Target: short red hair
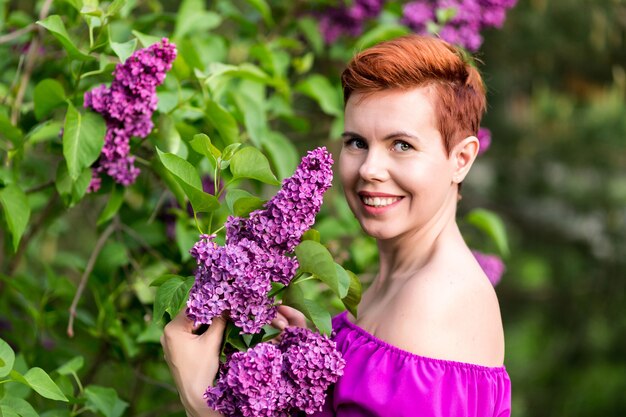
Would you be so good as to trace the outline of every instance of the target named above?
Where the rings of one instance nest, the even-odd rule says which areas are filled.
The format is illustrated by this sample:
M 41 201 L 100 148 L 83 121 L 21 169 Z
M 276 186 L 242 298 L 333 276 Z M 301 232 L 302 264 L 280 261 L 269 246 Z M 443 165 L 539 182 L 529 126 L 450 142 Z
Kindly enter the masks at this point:
M 435 111 L 439 130 L 442 136 L 448 154 L 454 145 L 466 137 L 477 134 L 486 106 L 485 88 L 478 70 L 470 64 L 461 50 L 438 38 L 418 35 L 409 35 L 380 43 L 357 54 L 350 62 L 341 77 L 345 104 L 353 92 L 368 94 L 390 89 L 409 89 L 428 86 L 434 88 Z

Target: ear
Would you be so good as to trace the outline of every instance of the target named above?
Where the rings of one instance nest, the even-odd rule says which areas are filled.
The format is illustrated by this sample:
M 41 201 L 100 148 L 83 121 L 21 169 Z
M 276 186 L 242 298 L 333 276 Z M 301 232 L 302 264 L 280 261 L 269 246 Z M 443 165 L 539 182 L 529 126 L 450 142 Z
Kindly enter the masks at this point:
M 450 159 L 453 164 L 453 177 L 452 175 L 453 182 L 459 184 L 464 180 L 478 154 L 479 148 L 479 142 L 476 136 L 469 136 L 458 143 L 452 150 Z

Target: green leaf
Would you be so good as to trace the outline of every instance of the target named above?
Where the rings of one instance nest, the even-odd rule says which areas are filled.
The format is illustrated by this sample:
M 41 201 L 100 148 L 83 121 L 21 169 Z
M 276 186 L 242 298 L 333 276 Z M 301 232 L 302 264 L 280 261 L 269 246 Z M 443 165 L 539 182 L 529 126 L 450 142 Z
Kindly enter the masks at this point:
M 265 86 L 258 82 L 247 80 L 240 82 L 239 89 L 233 91 L 230 95 L 243 116 L 245 128 L 252 142 L 256 147 L 260 147 L 268 131 L 267 118 L 265 107 Z
M 65 204 L 69 207 L 73 206 L 82 199 L 85 194 L 91 180 L 92 173 L 91 168 L 85 168 L 76 181 L 72 181 L 69 175 L 66 164 L 60 164 L 57 170 L 55 183 L 57 190 L 62 197 Z
M 128 403 L 119 399 L 117 392 L 112 388 L 91 385 L 86 388 L 84 392 L 85 396 L 87 399 L 87 407 L 91 408 L 102 413 L 106 417 L 120 417 L 128 406 Z
M 131 33 L 138 39 L 140 44 L 145 48 L 146 48 L 154 44 L 159 43 L 161 42 L 161 38 L 159 37 L 149 35 L 133 30 Z
M 63 127 L 63 125 L 61 122 L 53 120 L 49 120 L 44 122 L 33 127 L 28 133 L 25 138 L 30 144 L 34 144 L 49 140 L 58 138 Z
M 0 400 L 0 410 L 2 410 L 2 407 L 6 407 L 10 408 L 14 412 L 16 412 L 18 416 L 23 417 L 39 417 L 39 415 L 31 405 L 25 399 L 8 396 Z M 7 416 L 11 414 L 4 414 L 4 411 L 0 411 L 0 416 Z
M 125 187 L 118 187 L 114 186 L 110 196 L 106 205 L 99 217 L 96 224 L 99 225 L 105 223 L 112 218 L 119 210 L 124 200 L 124 195 Z
M 274 23 L 270 7 L 265 0 L 245 0 L 260 13 L 266 25 L 270 27 L 274 25 Z
M 188 227 L 189 220 L 178 217 L 175 223 L 175 241 L 180 253 L 181 261 L 183 263 L 187 262 L 191 257 L 189 251 L 198 239 L 198 231 L 197 227 Z
M 227 145 L 238 142 L 239 138 L 239 129 L 236 121 L 231 114 L 217 103 L 213 101 L 208 101 L 206 105 L 205 114 L 207 119 L 212 126 L 217 130 L 225 145 Z
M 197 170 L 187 161 L 173 154 L 161 152 L 157 147 L 157 152 L 160 160 L 167 170 L 172 174 L 187 196 L 196 212 L 209 212 L 219 208 L 219 202 L 214 196 L 203 191 L 201 180 Z
M 272 166 L 274 167 L 280 180 L 292 175 L 296 169 L 300 160 L 298 152 L 292 141 L 288 140 L 283 134 L 273 131 L 272 132 L 268 132 L 263 141 L 262 146 L 272 163 Z
M 347 271 L 340 265 L 337 263 L 335 263 L 335 267 L 338 281 L 338 291 L 337 295 L 342 299 L 346 297 L 348 293 L 351 281 L 351 278 Z
M 228 344 L 240 351 L 245 351 L 248 347 L 245 342 L 241 333 L 242 329 L 236 326 L 230 321 L 228 321 L 225 332 L 223 348 Z M 222 351 L 222 355 L 224 355 L 224 348 Z
M 241 143 L 232 143 L 224 148 L 224 150 L 222 154 L 222 161 L 226 161 L 229 162 L 242 145 Z
M 83 356 L 76 356 L 64 364 L 59 367 L 56 371 L 61 375 L 68 375 L 77 373 L 84 365 L 84 360 Z
M 257 149 L 253 147 L 246 147 L 239 150 L 232 158 L 230 162 L 230 169 L 234 178 L 246 178 L 255 179 L 268 184 L 279 185 L 280 183 L 276 178 L 272 172 L 267 158 Z
M 0 378 L 6 377 L 12 371 L 15 360 L 15 354 L 11 346 L 2 339 L 0 339 Z
M 238 217 L 246 217 L 251 211 L 262 208 L 266 201 L 255 196 L 244 190 L 238 189 L 229 189 L 226 195 L 226 202 L 229 209 L 232 214 Z
M 437 8 L 436 13 L 436 19 L 437 21 L 440 25 L 444 25 L 457 15 L 458 11 L 456 7 L 449 7 L 445 8 Z
M 375 26 L 375 27 L 362 35 L 357 42 L 357 46 L 358 50 L 363 50 L 383 41 L 390 40 L 407 34 L 411 32 L 406 26 L 397 24 L 381 24 Z
M 77 111 L 71 103 L 68 103 L 68 109 L 64 126 L 63 143 L 63 152 L 71 179 L 75 181 L 83 171 L 86 168 L 91 166 L 99 156 L 104 144 L 104 139 L 106 132 L 106 124 L 100 115 L 90 112 L 83 114 Z
M 171 318 L 174 318 L 185 304 L 190 290 L 193 284 L 195 279 L 193 276 L 185 277 L 174 275 L 169 275 L 167 280 L 162 284 L 161 284 L 157 290 L 154 306 L 154 320 L 159 321 L 161 320 L 165 312 L 168 312 Z
M 221 24 L 222 20 L 221 16 L 217 13 L 211 12 L 205 10 L 203 0 L 184 0 L 178 9 L 175 29 L 173 37 L 178 40 L 188 34 L 196 32 L 206 32 L 217 27 Z
M 36 22 L 37 24 L 42 26 L 51 32 L 56 39 L 61 43 L 63 47 L 71 58 L 83 61 L 93 60 L 95 58 L 81 51 L 74 43 L 71 39 L 60 16 L 58 15 L 50 15 L 46 19 Z
M 59 388 L 44 370 L 37 367 L 35 367 L 28 370 L 24 376 L 24 378 L 32 389 L 42 396 L 49 399 L 67 402 L 67 398 Z
M 303 241 L 310 240 L 314 241 L 319 243 L 321 239 L 321 236 L 319 231 L 315 229 L 311 228 L 304 233 L 301 240 Z
M 196 134 L 190 142 L 190 144 L 195 151 L 202 155 L 206 156 L 210 160 L 216 160 L 223 155 L 220 150 L 212 144 L 210 138 L 206 134 L 202 133 L 200 134 Z
M 18 147 L 22 142 L 23 136 L 23 132 L 18 128 L 13 125 L 8 117 L 0 111 L 0 137 L 4 137 L 10 141 L 15 146 L 13 147 Z
M 0 417 L 23 417 L 18 414 L 16 410 L 9 406 L 0 404 Z
M 317 22 L 315 19 L 309 18 L 300 18 L 297 23 L 300 29 L 313 49 L 313 50 L 317 56 L 322 53 L 324 46 L 324 41 Z
M 296 283 L 288 286 L 284 294 L 283 300 L 283 304 L 293 307 L 302 312 L 313 324 L 317 328 L 319 332 L 326 335 L 330 335 L 332 328 L 332 322 L 330 314 L 327 310 L 311 300 L 305 298 L 301 286 Z
M 358 305 L 361 299 L 362 293 L 362 285 L 358 277 L 354 273 L 350 271 L 346 271 L 350 278 L 350 284 L 347 296 L 341 299 L 344 305 L 352 315 L 356 318 L 358 311 Z
M 500 252 L 504 256 L 508 256 L 510 253 L 505 225 L 500 217 L 494 212 L 484 209 L 474 209 L 466 215 L 465 220 L 479 229 L 491 237 Z
M 343 113 L 343 106 L 339 87 L 333 86 L 327 78 L 318 74 L 314 74 L 309 77 L 297 85 L 295 90 L 308 96 L 316 101 L 324 113 L 338 117 L 340 117 Z
M 267 325 L 263 327 L 263 335 L 261 341 L 262 342 L 266 342 L 273 339 L 278 336 L 281 332 L 281 330 L 275 328 L 269 325 Z
M 114 0 L 108 7 L 107 9 L 106 16 L 110 17 L 114 16 L 118 13 L 123 9 L 127 2 L 127 0 Z
M 38 83 L 34 90 L 34 109 L 37 120 L 40 120 L 49 114 L 54 109 L 65 103 L 66 98 L 63 86 L 57 81 L 53 79 L 45 79 Z
M 25 193 L 14 183 L 0 190 L 0 203 L 3 207 L 8 227 L 12 235 L 12 240 L 14 251 L 17 251 L 18 246 L 29 220 L 31 210 Z
M 111 48 L 118 57 L 123 64 L 130 56 L 131 56 L 135 49 L 137 45 L 137 40 L 136 38 L 129 41 L 123 43 L 119 43 L 110 41 Z
M 332 256 L 325 247 L 321 244 L 312 240 L 307 240 L 302 242 L 294 249 L 300 266 L 299 269 L 302 272 L 307 272 L 312 274 L 317 278 L 328 285 L 331 290 L 341 298 L 347 295 L 349 284 L 349 276 L 342 274 L 337 275 L 337 268 Z

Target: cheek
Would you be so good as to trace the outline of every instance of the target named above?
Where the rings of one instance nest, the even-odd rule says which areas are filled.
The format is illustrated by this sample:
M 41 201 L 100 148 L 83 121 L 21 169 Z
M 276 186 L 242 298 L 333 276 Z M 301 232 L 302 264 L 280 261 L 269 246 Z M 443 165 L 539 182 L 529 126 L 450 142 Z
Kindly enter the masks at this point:
M 355 162 L 354 158 L 349 158 L 342 152 L 339 159 L 339 174 L 341 182 L 344 187 L 345 188 L 350 186 L 354 183 L 358 169 L 357 163 Z

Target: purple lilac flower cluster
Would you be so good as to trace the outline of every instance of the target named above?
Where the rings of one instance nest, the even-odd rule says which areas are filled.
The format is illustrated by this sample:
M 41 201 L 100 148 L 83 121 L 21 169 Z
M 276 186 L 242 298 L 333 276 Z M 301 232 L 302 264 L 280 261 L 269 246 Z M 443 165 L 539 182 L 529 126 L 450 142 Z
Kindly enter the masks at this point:
M 321 206 L 324 192 L 330 187 L 332 179 L 332 158 L 326 148 L 318 148 L 304 157 L 293 176 L 284 180 L 281 189 L 262 209 L 252 212 L 248 219 L 230 217 L 226 225 L 226 243 L 222 247 L 213 242 L 213 236 L 203 235 L 190 252 L 197 262 L 196 280 L 191 290 L 187 306 L 187 316 L 196 323 L 210 324 L 213 318 L 227 311 L 235 325 L 241 328 L 244 333 L 257 333 L 276 316 L 276 309 L 273 298 L 267 297 L 273 282 L 289 284 L 298 266 L 297 259 L 287 256 L 299 242 L 304 232 L 311 227 Z
M 233 353 L 225 365 L 215 386 L 207 389 L 205 396 L 209 407 L 230 417 L 245 417 L 272 416 L 287 417 L 299 411 L 311 414 L 320 410 L 324 403 L 326 390 L 344 373 L 345 361 L 336 348 L 336 344 L 326 336 L 318 334 L 306 329 L 293 327 L 285 329 L 279 344 L 261 343 L 244 352 Z
M 473 250 L 472 253 L 487 276 L 492 285 L 496 286 L 499 282 L 506 269 L 503 260 L 497 256 L 493 255 L 485 254 L 475 250 Z
M 491 132 L 489 129 L 481 127 L 478 132 L 477 137 L 480 146 L 479 151 L 479 155 L 480 155 L 487 151 L 489 148 L 491 144 L 492 137 L 491 136 Z
M 354 0 L 351 5 L 347 7 L 344 5 L 324 11 L 324 13 L 320 18 L 319 26 L 326 42 L 329 44 L 335 41 L 340 35 L 359 36 L 362 32 L 365 21 L 376 17 L 380 14 L 385 0 Z
M 427 22 L 433 22 L 443 26 L 439 32 L 440 37 L 451 43 L 462 46 L 473 52 L 481 46 L 483 40 L 480 33 L 483 29 L 491 27 L 501 27 L 505 20 L 507 10 L 511 8 L 516 4 L 517 0 L 415 0 L 404 5 L 402 22 L 408 26 L 416 33 L 427 34 Z M 453 9 L 455 14 L 448 22 L 439 22 L 434 11 L 442 9 Z
M 134 157 L 130 155 L 130 140 L 133 135 L 144 139 L 153 128 L 152 115 L 157 106 L 156 87 L 164 81 L 166 72 L 170 70 L 177 53 L 176 46 L 163 37 L 161 42 L 135 52 L 122 64 L 117 65 L 111 87 L 101 85 L 85 93 L 84 106 L 92 109 L 103 116 L 107 124 L 105 143 L 99 159 L 93 168 L 93 177 L 88 192 L 96 192 L 100 187 L 102 173 L 110 176 L 118 183 L 127 186 L 134 182 L 140 171 L 134 164 Z

